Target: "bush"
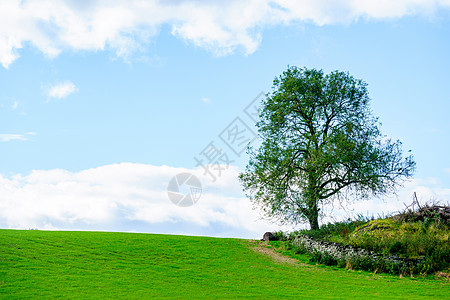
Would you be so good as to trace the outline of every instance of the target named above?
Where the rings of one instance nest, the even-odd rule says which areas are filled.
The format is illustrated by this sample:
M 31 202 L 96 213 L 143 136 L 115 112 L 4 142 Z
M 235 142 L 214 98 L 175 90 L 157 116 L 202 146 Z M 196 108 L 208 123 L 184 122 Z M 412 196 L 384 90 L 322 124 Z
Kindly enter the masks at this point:
M 397 255 L 402 257 L 415 258 L 425 258 L 426 263 L 421 268 L 421 270 L 415 270 L 415 272 L 426 273 L 442 270 L 450 266 L 450 256 L 449 227 L 426 221 L 421 221 L 413 223 L 400 223 L 390 219 L 385 220 L 376 220 L 356 229 L 349 239 L 349 244 L 386 255 Z
M 274 236 L 275 240 L 283 241 L 287 241 L 289 239 L 289 235 L 285 233 L 282 231 L 276 231 L 278 232 L 274 232 Z
M 349 219 L 346 221 L 324 224 L 317 230 L 302 230 L 291 233 L 290 236 L 291 239 L 298 235 L 305 234 L 314 238 L 329 241 L 339 242 L 348 241 L 351 232 L 353 232 L 356 228 L 365 224 L 369 221 L 373 219 L 373 217 L 358 216 L 358 218 L 354 220 Z
M 333 266 L 338 265 L 338 260 L 326 252 L 321 253 L 321 252 L 316 251 L 312 253 L 310 258 L 309 261 L 311 263 L 316 263 L 323 264 L 329 266 Z
M 280 240 L 288 240 L 287 244 L 288 250 L 298 254 L 311 253 L 310 262 L 328 265 L 335 265 L 352 269 L 382 272 L 393 274 L 428 274 L 438 271 L 445 270 L 450 267 L 450 225 L 434 216 L 426 216 L 420 220 L 404 217 L 400 218 L 396 216 L 379 219 L 360 216 L 355 220 L 324 224 L 317 230 L 302 230 L 288 234 L 280 232 L 275 234 L 280 235 Z M 380 256 L 353 256 L 342 259 L 338 256 L 332 256 L 328 253 L 320 253 L 316 251 L 306 249 L 303 245 L 293 244 L 294 238 L 299 235 L 306 235 L 314 239 L 319 240 L 338 243 L 368 250 L 380 254 Z M 391 255 L 400 259 L 390 259 L 381 257 Z
M 419 222 L 402 224 L 391 219 L 373 220 L 355 228 L 346 238 L 346 230 L 352 226 L 349 222 L 339 223 L 325 226 L 319 230 L 313 231 L 306 231 L 310 239 L 300 239 L 290 247 L 297 253 L 311 253 L 310 262 L 342 267 L 350 269 L 389 273 L 399 275 L 426 274 L 447 269 L 450 265 L 450 255 L 449 228 L 434 223 L 426 224 Z M 326 236 L 328 240 L 336 240 L 336 234 L 341 239 L 347 240 L 345 244 L 355 247 L 352 251 L 317 237 Z M 426 230 L 422 229 L 426 226 Z M 372 253 L 380 253 L 377 255 Z
M 308 253 L 308 251 L 304 246 L 300 244 L 301 245 L 294 244 L 291 242 L 289 242 L 289 248 L 293 250 L 294 254 L 303 254 Z

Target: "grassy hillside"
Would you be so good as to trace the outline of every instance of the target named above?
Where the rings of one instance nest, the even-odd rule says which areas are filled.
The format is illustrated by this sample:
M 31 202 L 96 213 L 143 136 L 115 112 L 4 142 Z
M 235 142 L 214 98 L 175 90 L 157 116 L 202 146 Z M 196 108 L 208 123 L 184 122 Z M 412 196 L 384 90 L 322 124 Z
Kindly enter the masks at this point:
M 91 232 L 65 232 L 0 230 L 0 298 L 106 298 L 197 297 L 234 298 L 243 296 L 262 298 L 287 297 L 318 298 L 336 297 L 383 298 L 416 298 L 423 297 L 450 298 L 450 283 L 444 280 L 417 278 L 401 278 L 393 276 L 343 270 L 320 266 L 280 261 L 262 251 L 265 246 L 258 242 L 236 239 L 121 233 Z
M 334 250 L 324 248 L 320 251 L 315 251 L 310 258 L 309 262 L 319 262 L 331 265 L 338 265 L 342 267 L 361 269 L 369 271 L 387 272 L 395 275 L 400 273 L 404 275 L 409 274 L 421 275 L 437 273 L 450 273 L 450 207 L 425 204 L 416 210 L 408 209 L 399 214 L 382 219 L 366 219 L 361 217 L 356 220 L 351 220 L 323 225 L 317 230 L 303 230 L 292 233 L 288 236 L 280 231 L 276 234 L 283 242 L 274 244 L 281 252 L 290 253 L 299 253 L 310 252 L 303 244 L 299 245 L 293 238 L 298 235 L 306 235 L 318 241 L 338 243 L 344 245 L 372 251 L 379 254 L 378 258 L 388 256 L 403 259 L 407 263 L 387 263 L 382 259 L 348 257 L 344 259 L 338 255 L 331 254 Z

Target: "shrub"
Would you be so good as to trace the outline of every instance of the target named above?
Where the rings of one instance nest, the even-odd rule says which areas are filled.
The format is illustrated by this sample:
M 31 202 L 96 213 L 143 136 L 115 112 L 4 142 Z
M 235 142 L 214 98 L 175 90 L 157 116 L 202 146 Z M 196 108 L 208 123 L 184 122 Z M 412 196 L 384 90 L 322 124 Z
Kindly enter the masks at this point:
M 324 224 L 319 230 L 303 230 L 291 233 L 288 238 L 291 249 L 297 254 L 312 253 L 310 262 L 342 267 L 394 274 L 429 274 L 433 272 L 444 270 L 450 267 L 450 225 L 442 218 L 442 214 L 438 217 L 430 214 L 421 219 L 414 218 L 410 215 L 395 216 L 382 219 L 377 219 L 360 216 L 355 220 Z M 338 243 L 368 250 L 381 255 L 357 256 L 331 256 L 332 252 L 319 253 L 315 250 L 293 243 L 294 238 L 299 235 L 306 235 L 316 240 Z M 382 258 L 383 256 L 393 256 L 399 259 Z
M 290 242 L 289 245 L 290 245 L 290 249 L 292 249 L 295 255 L 296 254 L 303 254 L 308 253 L 308 250 L 301 244 L 294 244 Z
M 316 251 L 314 251 L 311 255 L 310 259 L 309 260 L 310 263 L 316 263 L 323 264 L 329 266 L 333 266 L 338 265 L 338 260 L 326 252 L 320 253 L 322 252 Z
M 288 240 L 289 239 L 289 235 L 285 233 L 282 231 L 276 231 L 278 232 L 274 232 L 274 236 L 275 240 L 284 241 Z
M 347 241 L 351 233 L 358 227 L 368 222 L 368 220 L 373 219 L 373 217 L 369 218 L 369 217 L 358 216 L 356 220 L 349 219 L 345 221 L 340 222 L 323 224 L 320 229 L 314 230 L 302 230 L 291 233 L 290 237 L 291 239 L 298 235 L 305 234 L 314 238 L 324 240 L 338 242 Z
M 350 236 L 349 244 L 387 255 L 392 254 L 412 258 L 425 258 L 426 262 L 418 272 L 429 272 L 441 270 L 450 266 L 450 255 L 449 228 L 440 224 L 427 221 L 420 221 L 413 223 L 405 223 L 401 224 L 391 219 L 385 220 L 377 220 L 356 229 L 355 233 Z

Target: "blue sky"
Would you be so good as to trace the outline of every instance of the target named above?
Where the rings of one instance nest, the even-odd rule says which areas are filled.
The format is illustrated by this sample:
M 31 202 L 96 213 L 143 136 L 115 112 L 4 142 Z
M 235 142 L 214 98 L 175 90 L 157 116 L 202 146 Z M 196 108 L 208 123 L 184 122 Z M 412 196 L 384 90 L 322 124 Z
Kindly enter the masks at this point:
M 382 132 L 403 142 L 405 150 L 411 149 L 417 163 L 416 176 L 399 191 L 399 197 L 384 201 L 357 202 L 345 212 L 334 212 L 338 216 L 359 213 L 386 213 L 401 209 L 415 190 L 421 200 L 436 199 L 447 203 L 450 198 L 450 120 L 450 94 L 448 90 L 450 63 L 450 2 L 446 1 L 347 1 L 295 1 L 214 1 L 207 4 L 201 1 L 140 2 L 64 1 L 6 1 L 0 3 L 0 189 L 0 228 L 19 228 L 104 230 L 196 234 L 219 236 L 254 237 L 264 230 L 277 229 L 277 225 L 261 220 L 241 191 L 236 177 L 247 161 L 246 154 L 236 155 L 226 144 L 226 130 L 235 118 L 255 131 L 254 123 L 243 111 L 261 92 L 269 92 L 274 78 L 290 66 L 346 71 L 368 83 L 372 110 L 382 124 Z M 182 171 L 196 174 L 201 180 L 204 194 L 193 207 L 181 208 L 169 202 L 166 189 L 171 178 Z M 213 180 L 195 160 L 211 142 L 225 153 L 231 162 Z

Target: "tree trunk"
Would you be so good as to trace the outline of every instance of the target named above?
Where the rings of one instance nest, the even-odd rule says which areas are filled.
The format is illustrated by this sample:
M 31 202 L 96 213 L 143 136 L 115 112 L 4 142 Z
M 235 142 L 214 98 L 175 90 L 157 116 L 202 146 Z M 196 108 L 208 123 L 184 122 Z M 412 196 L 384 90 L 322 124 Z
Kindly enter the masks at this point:
M 313 230 L 318 230 L 319 228 L 318 216 L 319 214 L 318 204 L 318 200 L 314 199 L 311 199 L 309 203 L 307 219 L 308 219 L 310 225 L 310 229 Z
M 309 219 L 310 229 L 313 230 L 318 230 L 319 228 L 318 217 L 318 213 L 316 213 L 315 216 L 311 216 Z
M 318 206 L 319 196 L 317 184 L 317 179 L 316 172 L 313 170 L 309 172 L 307 195 L 308 216 L 307 217 L 310 224 L 310 230 L 318 230 L 319 228 L 318 218 L 319 214 L 319 210 Z

